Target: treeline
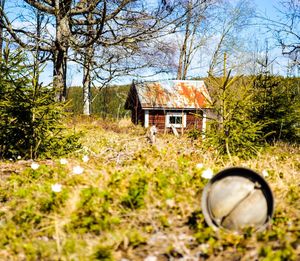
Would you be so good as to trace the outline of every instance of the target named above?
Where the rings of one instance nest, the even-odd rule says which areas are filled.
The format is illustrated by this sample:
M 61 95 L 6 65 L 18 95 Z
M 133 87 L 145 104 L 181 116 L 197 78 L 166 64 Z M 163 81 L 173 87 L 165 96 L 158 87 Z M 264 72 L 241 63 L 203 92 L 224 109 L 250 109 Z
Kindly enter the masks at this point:
M 91 101 L 92 99 L 91 108 L 91 115 L 98 116 L 104 118 L 116 119 L 117 120 L 125 117 L 130 115 L 128 110 L 125 110 L 124 106 L 130 86 L 128 85 L 122 85 L 118 86 L 114 85 L 100 89 L 94 88 L 91 89 Z M 69 87 L 67 97 L 68 107 L 68 111 L 75 115 L 81 115 L 83 110 L 83 91 L 81 87 Z

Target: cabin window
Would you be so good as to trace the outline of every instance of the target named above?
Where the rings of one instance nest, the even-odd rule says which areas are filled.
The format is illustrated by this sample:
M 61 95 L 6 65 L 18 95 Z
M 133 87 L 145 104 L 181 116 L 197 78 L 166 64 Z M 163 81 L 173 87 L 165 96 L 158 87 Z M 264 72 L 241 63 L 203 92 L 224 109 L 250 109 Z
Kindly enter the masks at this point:
M 172 124 L 182 124 L 182 116 L 170 116 L 169 119 L 169 123 Z
M 186 113 L 176 112 L 167 112 L 166 119 L 166 127 L 169 127 L 174 126 L 176 128 L 186 127 Z

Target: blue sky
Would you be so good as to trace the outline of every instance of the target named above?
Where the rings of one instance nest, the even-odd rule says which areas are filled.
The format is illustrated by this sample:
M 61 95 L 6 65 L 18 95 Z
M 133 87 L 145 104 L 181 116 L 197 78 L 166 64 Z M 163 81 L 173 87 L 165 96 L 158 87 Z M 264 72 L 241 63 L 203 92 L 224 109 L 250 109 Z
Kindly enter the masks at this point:
M 268 37 L 269 45 L 272 49 L 271 54 L 273 57 L 277 57 L 274 65 L 275 69 L 275 73 L 285 74 L 285 69 L 283 68 L 287 65 L 287 60 L 281 57 L 281 50 L 275 46 L 275 43 L 272 39 L 270 34 L 266 33 L 266 30 L 260 26 L 257 26 L 249 31 L 250 35 L 252 33 L 255 38 L 259 39 L 261 51 L 264 51 L 264 47 L 266 37 Z M 278 0 L 253 0 L 253 4 L 257 7 L 256 13 L 262 16 L 266 16 L 272 19 L 276 20 L 279 11 L 275 9 L 278 8 Z M 67 82 L 68 86 L 81 85 L 82 79 L 82 73 L 80 67 L 74 63 L 68 65 L 68 73 Z M 47 84 L 52 81 L 52 67 L 50 63 L 44 70 L 42 77 L 42 81 Z M 175 76 L 170 74 L 169 74 L 159 75 L 159 78 L 171 78 Z M 124 80 L 129 82 L 133 79 L 126 77 L 126 79 L 121 79 L 122 83 L 124 83 Z M 200 72 L 200 76 L 205 76 L 206 71 Z M 20 3 L 24 1 L 18 0 L 13 0 Z M 226 0 L 229 1 L 239 1 L 237 0 Z M 204 65 L 206 64 L 206 61 L 203 61 Z M 199 71 L 195 73 L 199 75 Z M 8 1 L 9 2 L 12 4 L 12 2 Z
M 287 58 L 282 56 L 281 53 L 281 49 L 278 45 L 278 44 L 271 36 L 271 34 L 266 32 L 266 29 L 261 28 L 261 31 L 260 31 L 262 39 L 268 39 L 268 43 L 271 50 L 270 55 L 274 57 L 271 58 L 275 59 L 274 63 L 275 73 L 279 74 L 286 75 L 286 65 L 288 64 L 288 60 Z M 255 3 L 257 7 L 257 14 L 260 16 L 266 17 L 272 20 L 277 21 L 280 19 L 280 5 L 279 0 L 254 0 Z
M 287 59 L 281 56 L 281 49 L 276 46 L 277 44 L 272 38 L 270 34 L 266 33 L 266 29 L 260 26 L 255 29 L 254 30 L 257 38 L 261 38 L 261 48 L 263 53 L 265 47 L 264 47 L 266 39 L 268 39 L 268 44 L 271 49 L 270 53 L 271 59 L 275 59 L 273 66 L 274 72 L 276 74 L 281 74 L 285 75 L 286 71 Z M 253 3 L 256 7 L 256 11 L 259 16 L 267 17 L 274 20 L 278 20 L 278 10 L 279 6 L 278 1 L 280 0 L 254 0 Z M 73 65 L 69 67 L 68 86 L 81 85 L 82 77 L 81 72 L 79 66 Z M 174 77 L 176 75 L 168 74 L 164 74 L 157 76 L 157 79 L 161 79 L 170 78 Z M 115 83 L 124 83 L 124 81 L 131 82 L 132 78 L 127 77 Z M 206 72 L 202 71 L 202 76 L 206 76 Z M 51 69 L 48 74 L 51 79 Z M 237 0 L 227 0 L 230 1 L 239 1 Z
M 278 6 L 278 1 L 270 0 L 254 0 L 255 3 L 259 10 L 270 15 L 271 16 L 276 16 L 276 14 L 274 6 Z

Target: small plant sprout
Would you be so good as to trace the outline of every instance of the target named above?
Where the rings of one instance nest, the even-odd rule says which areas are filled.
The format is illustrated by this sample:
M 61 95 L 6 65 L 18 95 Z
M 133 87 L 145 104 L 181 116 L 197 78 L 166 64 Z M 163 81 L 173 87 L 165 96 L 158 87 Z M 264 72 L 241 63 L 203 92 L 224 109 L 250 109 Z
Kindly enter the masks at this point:
M 263 177 L 268 177 L 269 175 L 268 171 L 264 169 L 262 172 Z
M 67 159 L 63 158 L 60 159 L 60 164 L 65 165 L 68 163 Z
M 197 164 L 196 165 L 197 170 L 198 169 L 202 169 L 204 167 L 203 163 L 199 163 Z
M 57 193 L 61 192 L 62 188 L 62 185 L 57 183 L 55 185 L 54 183 L 51 187 L 52 191 L 56 193 Z
M 211 179 L 213 177 L 213 173 L 212 169 L 209 168 L 203 171 L 201 177 L 207 179 Z
M 87 163 L 89 160 L 89 159 L 88 155 L 84 155 L 82 158 L 83 162 Z
M 38 169 L 40 165 L 38 163 L 34 162 L 31 164 L 31 168 L 34 170 L 37 170 Z
M 74 167 L 73 168 L 73 174 L 78 175 L 82 174 L 84 170 L 81 166 L 76 166 Z

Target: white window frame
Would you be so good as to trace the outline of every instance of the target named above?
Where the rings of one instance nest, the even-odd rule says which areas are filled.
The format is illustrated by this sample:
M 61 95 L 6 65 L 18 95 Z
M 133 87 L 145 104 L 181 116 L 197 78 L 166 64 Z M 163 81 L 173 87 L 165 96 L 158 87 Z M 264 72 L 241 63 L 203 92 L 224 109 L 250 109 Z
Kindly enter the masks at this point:
M 149 127 L 149 110 L 145 110 L 145 113 L 144 116 L 145 114 L 144 127 L 147 128 Z
M 186 125 L 186 112 L 167 112 L 166 115 L 166 119 L 165 117 L 166 123 L 166 127 L 169 128 L 172 126 L 176 128 L 180 128 L 184 127 L 185 129 Z M 173 116 L 178 117 L 182 117 L 182 123 L 180 124 L 171 124 L 170 121 L 170 117 L 172 117 Z

